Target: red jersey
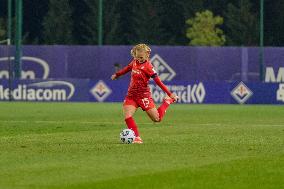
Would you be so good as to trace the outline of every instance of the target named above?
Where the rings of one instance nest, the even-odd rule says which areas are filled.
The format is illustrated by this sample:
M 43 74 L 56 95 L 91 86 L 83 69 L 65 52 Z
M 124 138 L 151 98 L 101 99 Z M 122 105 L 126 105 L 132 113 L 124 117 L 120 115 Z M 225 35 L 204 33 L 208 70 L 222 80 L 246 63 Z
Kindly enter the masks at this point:
M 132 97 L 148 97 L 152 94 L 150 94 L 150 90 L 148 85 L 150 78 L 156 74 L 156 72 L 153 67 L 153 65 L 149 62 L 151 61 L 145 61 L 144 63 L 140 63 L 136 60 L 132 60 L 129 65 L 122 70 L 115 74 L 118 76 L 122 75 L 128 72 L 128 71 L 132 71 L 131 74 L 131 80 L 129 85 L 128 92 L 127 96 Z

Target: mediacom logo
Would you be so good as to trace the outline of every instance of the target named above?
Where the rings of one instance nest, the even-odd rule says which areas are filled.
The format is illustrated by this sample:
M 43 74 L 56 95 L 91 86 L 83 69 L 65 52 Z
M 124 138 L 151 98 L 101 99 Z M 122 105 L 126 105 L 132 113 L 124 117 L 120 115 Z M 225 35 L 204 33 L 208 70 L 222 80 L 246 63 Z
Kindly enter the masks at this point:
M 38 73 L 37 74 L 35 70 L 22 70 L 21 75 L 21 79 L 33 79 L 37 78 L 46 79 L 49 77 L 50 69 L 48 63 L 40 58 L 34 57 L 23 56 L 22 58 L 23 64 L 33 64 L 37 65 L 41 68 L 43 72 L 42 75 Z M 9 79 L 9 70 L 1 69 L 0 67 L 0 79 Z M 0 59 L 0 63 L 4 64 L 4 63 L 8 64 L 8 60 L 13 61 L 14 59 L 14 57 L 1 57 Z
M 0 100 L 9 100 L 10 93 L 13 99 L 14 100 L 18 100 L 39 101 L 67 101 L 74 95 L 75 89 L 74 85 L 72 83 L 64 81 L 48 81 L 44 82 L 41 82 L 29 84 L 19 84 L 14 88 L 10 91 L 10 89 L 1 85 L 0 86 Z

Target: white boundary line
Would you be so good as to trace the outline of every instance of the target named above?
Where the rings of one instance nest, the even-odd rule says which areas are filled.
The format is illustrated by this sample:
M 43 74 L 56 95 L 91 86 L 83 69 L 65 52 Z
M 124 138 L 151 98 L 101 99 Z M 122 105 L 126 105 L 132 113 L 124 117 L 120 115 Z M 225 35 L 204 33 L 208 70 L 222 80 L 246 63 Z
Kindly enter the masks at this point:
M 45 123 L 50 124 L 48 123 L 52 124 L 67 123 L 72 123 L 89 124 L 95 124 L 93 125 L 100 124 L 116 124 L 119 122 L 104 122 L 88 121 L 72 120 L 64 121 L 60 121 L 44 120 L 37 120 L 33 121 L 21 120 L 0 120 L 0 123 Z M 139 124 L 151 125 L 155 123 L 153 123 L 141 123 Z M 120 122 L 124 124 L 124 122 L 122 121 Z
M 26 121 L 28 120 L 0 120 L 0 123 L 40 123 L 54 124 L 65 123 L 71 123 L 90 124 L 96 125 L 101 124 L 124 124 L 124 122 L 122 121 L 118 123 L 119 122 L 100 121 L 102 122 L 90 121 L 71 120 L 62 121 L 44 120 Z M 228 124 L 212 123 L 199 123 L 201 124 L 195 123 L 190 123 L 187 125 L 192 126 L 230 126 L 229 122 Z M 247 124 L 250 126 L 260 126 L 264 127 L 271 126 L 280 127 L 284 127 L 284 124 Z M 163 123 L 144 123 L 138 122 L 138 124 L 147 125 L 161 124 Z M 175 125 L 174 123 L 166 122 L 163 124 L 169 125 Z M 233 123 L 231 126 L 235 126 L 237 124 Z

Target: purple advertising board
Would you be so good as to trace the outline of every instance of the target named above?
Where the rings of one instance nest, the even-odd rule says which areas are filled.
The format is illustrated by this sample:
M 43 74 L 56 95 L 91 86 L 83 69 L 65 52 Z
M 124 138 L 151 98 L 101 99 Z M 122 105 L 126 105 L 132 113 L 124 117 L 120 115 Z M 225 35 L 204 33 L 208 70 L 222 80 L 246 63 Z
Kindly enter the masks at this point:
M 254 82 L 260 80 L 259 52 L 259 48 L 249 47 L 199 47 L 177 46 L 151 46 L 152 50 L 151 55 L 151 61 L 159 75 L 163 81 L 208 81 L 221 82 L 226 81 L 230 82 L 235 81 Z M 131 46 L 56 46 L 23 46 L 22 69 L 22 79 L 32 79 L 36 78 L 40 79 L 61 78 L 104 80 L 108 79 L 116 70 L 128 64 L 131 59 L 130 52 Z M 265 82 L 284 82 L 284 48 L 268 47 L 264 49 L 264 71 L 266 71 Z M 13 61 L 14 49 L 12 48 L 8 51 L 7 46 L 0 46 L 0 79 L 7 79 L 9 76 L 9 71 L 13 66 Z M 12 57 L 8 60 L 8 53 Z
M 73 79 L 63 80 L 64 79 L 56 80 L 49 80 L 36 79 L 32 80 L 15 80 L 11 81 L 7 80 L 0 80 L 0 101 L 10 101 L 8 100 L 16 101 L 46 101 L 50 102 L 55 101 L 53 102 L 82 101 L 88 101 L 89 97 L 89 80 L 85 79 L 86 80 L 77 80 Z
M 72 79 L 56 79 L 48 80 L 37 79 L 33 80 L 14 80 L 9 82 L 9 80 L 0 80 L 0 101 L 7 101 L 11 100 L 16 101 L 22 101 L 75 102 L 120 102 L 122 103 L 126 95 L 129 82 L 122 80 L 111 81 L 110 79 L 106 80 Z M 177 81 L 175 82 L 165 82 L 168 88 L 179 96 L 179 100 L 178 103 L 187 104 L 284 104 L 284 84 L 275 83 L 247 82 L 202 82 L 198 81 L 194 82 Z M 151 82 L 149 85 L 150 90 L 153 98 L 156 103 L 161 103 L 166 94 L 155 84 Z

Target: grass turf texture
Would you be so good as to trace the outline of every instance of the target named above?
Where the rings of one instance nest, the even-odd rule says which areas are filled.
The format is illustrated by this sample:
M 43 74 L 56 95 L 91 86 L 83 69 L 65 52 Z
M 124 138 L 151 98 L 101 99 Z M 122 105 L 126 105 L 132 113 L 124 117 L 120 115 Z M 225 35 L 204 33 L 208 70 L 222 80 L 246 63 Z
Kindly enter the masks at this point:
M 142 110 L 136 112 L 135 119 L 139 126 L 141 135 L 144 141 L 142 145 L 127 145 L 119 143 L 119 132 L 125 128 L 120 104 L 81 103 L 1 103 L 0 104 L 0 188 L 6 189 L 29 188 L 53 189 L 84 188 L 194 188 L 226 189 L 243 188 L 284 188 L 284 106 L 194 105 L 171 105 L 162 123 L 153 124 Z

